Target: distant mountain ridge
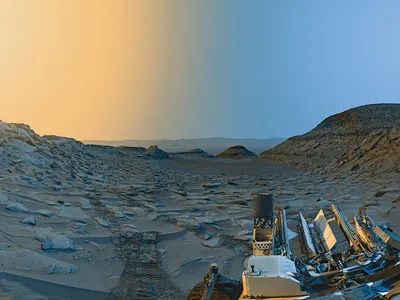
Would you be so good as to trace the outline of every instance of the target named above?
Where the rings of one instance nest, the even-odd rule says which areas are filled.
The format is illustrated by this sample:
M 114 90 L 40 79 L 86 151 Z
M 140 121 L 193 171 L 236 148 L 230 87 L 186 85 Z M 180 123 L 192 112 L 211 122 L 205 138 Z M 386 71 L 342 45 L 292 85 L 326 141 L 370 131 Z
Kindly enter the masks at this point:
M 284 141 L 286 139 L 280 138 L 263 139 L 243 138 L 218 138 L 214 137 L 212 138 L 186 139 L 172 140 L 161 139 L 159 140 L 117 140 L 113 141 L 91 140 L 82 141 L 85 144 L 106 145 L 113 146 L 120 146 L 143 147 L 147 148 L 153 145 L 157 145 L 160 149 L 171 153 L 188 151 L 199 148 L 210 154 L 215 155 L 223 151 L 232 146 L 240 144 L 244 146 L 251 151 L 257 154 L 270 148 L 271 148 Z
M 372 174 L 379 174 L 385 172 L 400 172 L 400 104 L 373 104 L 353 108 L 327 118 L 309 132 L 302 135 L 292 137 L 273 148 L 261 153 L 260 157 L 264 159 L 296 166 L 318 168 L 324 171 L 337 171 L 360 174 L 366 171 Z

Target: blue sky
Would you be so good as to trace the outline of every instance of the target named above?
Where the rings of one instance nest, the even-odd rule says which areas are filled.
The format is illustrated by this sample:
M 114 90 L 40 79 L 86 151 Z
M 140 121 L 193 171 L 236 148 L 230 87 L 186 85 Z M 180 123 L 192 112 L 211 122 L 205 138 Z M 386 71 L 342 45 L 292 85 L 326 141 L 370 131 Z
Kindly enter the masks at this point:
M 169 99 L 165 116 L 175 115 L 179 110 L 174 104 L 183 106 L 181 124 L 169 127 L 160 128 L 159 137 L 201 137 L 214 136 L 266 138 L 273 137 L 286 137 L 307 132 L 328 116 L 356 106 L 370 103 L 399 102 L 400 85 L 398 81 L 400 73 L 400 2 L 390 1 L 380 2 L 374 1 L 230 1 L 174 2 L 185 7 L 178 12 L 185 15 L 178 27 L 186 29 L 173 49 L 181 49 L 182 45 L 191 54 L 184 57 L 192 61 L 184 71 L 181 79 L 186 82 L 185 100 Z
M 15 0 L 3 5 L 0 11 L 0 79 L 0 102 L 2 109 L 1 120 L 26 123 L 40 134 L 55 134 L 82 139 L 136 139 L 222 137 L 248 137 L 257 138 L 288 137 L 309 131 L 326 117 L 356 106 L 372 103 L 399 103 L 400 87 L 400 1 L 286 0 L 184 0 L 153 1 L 145 0 L 64 1 L 40 0 L 28 4 L 23 0 Z

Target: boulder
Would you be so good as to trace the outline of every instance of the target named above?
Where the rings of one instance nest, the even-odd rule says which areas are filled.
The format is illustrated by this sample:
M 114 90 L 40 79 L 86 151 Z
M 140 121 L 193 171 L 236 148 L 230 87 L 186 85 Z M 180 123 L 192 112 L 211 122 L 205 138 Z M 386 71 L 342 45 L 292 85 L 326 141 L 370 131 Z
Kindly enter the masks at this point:
M 59 250 L 77 250 L 77 249 L 72 239 L 68 238 L 67 236 L 48 231 L 39 231 L 36 236 L 36 240 L 37 238 L 42 244 L 41 248 L 44 250 L 50 250 L 48 249 Z

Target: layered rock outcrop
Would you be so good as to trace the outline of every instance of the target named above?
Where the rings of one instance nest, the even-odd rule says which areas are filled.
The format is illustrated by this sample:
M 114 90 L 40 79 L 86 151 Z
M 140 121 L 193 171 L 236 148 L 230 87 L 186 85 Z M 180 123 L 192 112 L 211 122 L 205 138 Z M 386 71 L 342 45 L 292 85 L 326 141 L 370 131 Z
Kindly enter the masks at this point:
M 339 171 L 355 173 L 369 172 L 373 174 L 385 172 L 400 172 L 400 104 L 374 104 L 354 108 L 327 118 L 311 131 L 303 135 L 293 137 L 271 149 L 261 153 L 260 157 L 264 159 L 300 167 L 315 168 L 325 172 Z
M 224 158 L 237 159 L 254 158 L 258 156 L 254 153 L 248 150 L 248 149 L 241 145 L 237 145 L 235 146 L 229 147 L 229 148 L 222 152 L 217 155 L 218 158 Z
M 23 169 L 34 166 L 39 168 L 48 167 L 72 170 L 76 170 L 90 166 L 92 158 L 83 144 L 75 139 L 55 136 L 41 136 L 35 133 L 28 125 L 22 124 L 0 122 L 0 162 L 3 172 L 11 172 L 16 171 L 24 173 Z

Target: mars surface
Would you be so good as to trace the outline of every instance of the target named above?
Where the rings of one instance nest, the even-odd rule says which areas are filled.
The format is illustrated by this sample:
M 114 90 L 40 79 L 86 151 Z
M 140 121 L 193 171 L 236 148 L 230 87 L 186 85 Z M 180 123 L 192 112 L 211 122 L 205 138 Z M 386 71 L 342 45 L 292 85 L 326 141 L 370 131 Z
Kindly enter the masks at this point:
M 397 168 L 400 138 L 395 119 L 391 128 L 368 128 L 351 142 L 349 136 L 338 135 L 334 138 L 348 141 L 332 158 L 326 157 L 327 141 L 326 135 L 314 135 L 298 142 L 304 145 L 301 149 L 295 145 L 296 139 L 281 144 L 258 157 L 254 154 L 240 159 L 220 158 L 198 149 L 176 153 L 166 152 L 160 147 L 148 148 L 86 145 L 73 139 L 51 136 L 38 136 L 28 125 L 0 123 L 0 149 L 1 153 L 0 230 L 0 299 L 110 299 L 185 299 L 187 293 L 204 275 L 211 263 L 216 262 L 225 276 L 240 279 L 241 273 L 250 254 L 253 223 L 252 210 L 252 193 L 273 193 L 276 205 L 285 209 L 289 219 L 296 217 L 300 209 L 305 217 L 313 217 L 321 210 L 338 203 L 349 219 L 359 206 L 366 205 L 368 214 L 376 223 L 389 225 L 395 232 L 399 232 L 400 174 Z M 324 169 L 319 159 L 331 167 Z

